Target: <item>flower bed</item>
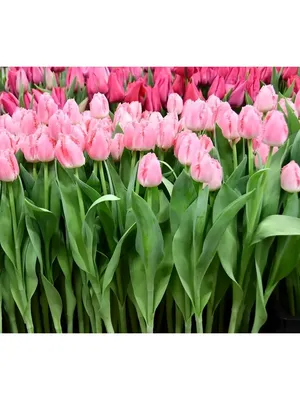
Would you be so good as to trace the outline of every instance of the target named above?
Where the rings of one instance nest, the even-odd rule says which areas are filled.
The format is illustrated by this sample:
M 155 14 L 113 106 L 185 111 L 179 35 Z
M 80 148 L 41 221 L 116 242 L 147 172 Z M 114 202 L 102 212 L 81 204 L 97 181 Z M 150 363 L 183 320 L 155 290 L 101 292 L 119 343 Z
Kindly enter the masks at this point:
M 258 332 L 265 329 L 278 330 L 271 321 L 282 318 L 282 309 L 295 321 L 300 312 L 299 258 L 300 228 L 299 210 L 300 174 L 300 100 L 298 68 L 93 68 L 2 68 L 0 79 L 0 175 L 1 187 L 0 210 L 0 332 L 109 332 L 177 332 Z M 267 306 L 272 305 L 269 321 Z

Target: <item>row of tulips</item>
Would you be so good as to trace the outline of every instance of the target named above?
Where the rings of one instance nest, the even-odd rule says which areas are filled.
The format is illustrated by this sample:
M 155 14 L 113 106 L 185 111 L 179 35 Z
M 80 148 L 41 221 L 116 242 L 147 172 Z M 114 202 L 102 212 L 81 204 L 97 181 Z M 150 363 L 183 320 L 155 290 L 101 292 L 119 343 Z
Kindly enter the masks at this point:
M 254 104 L 248 97 L 248 103 L 238 114 L 229 103 L 212 94 L 206 99 L 184 99 L 177 93 L 167 93 L 164 111 L 148 110 L 138 101 L 120 103 L 113 109 L 104 93 L 94 93 L 87 104 L 89 111 L 83 111 L 73 98 L 59 106 L 48 92 L 38 94 L 35 106 L 28 109 L 16 106 L 13 112 L 0 116 L 0 175 L 1 187 L 0 220 L 1 269 L 0 276 L 1 331 L 55 332 L 192 332 L 258 332 L 267 319 L 267 302 L 280 281 L 295 271 L 299 262 L 297 248 L 300 235 L 299 205 L 300 177 L 300 124 L 298 119 L 300 94 L 287 99 L 271 85 L 264 85 L 257 93 Z M 24 80 L 19 88 L 24 99 Z M 287 96 L 294 95 L 290 87 Z

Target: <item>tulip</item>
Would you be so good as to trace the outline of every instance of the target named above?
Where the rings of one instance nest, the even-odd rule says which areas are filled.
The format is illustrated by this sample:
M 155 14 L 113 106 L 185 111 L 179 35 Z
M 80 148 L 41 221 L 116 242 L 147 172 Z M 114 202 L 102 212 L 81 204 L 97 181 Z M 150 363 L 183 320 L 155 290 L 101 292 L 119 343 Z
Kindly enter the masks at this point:
M 221 187 L 223 178 L 223 171 L 221 166 L 219 162 L 215 159 L 211 158 L 212 170 L 212 176 L 211 178 L 207 184 L 210 191 L 215 191 L 219 189 Z
M 195 156 L 198 152 L 200 147 L 200 143 L 198 138 L 196 134 L 192 132 L 183 136 L 178 145 L 178 152 L 177 157 L 180 163 L 187 166 L 191 165 L 193 160 Z
M 21 121 L 20 122 L 20 127 L 22 134 L 28 135 L 33 134 L 36 130 L 38 125 L 38 121 L 36 113 L 32 110 L 26 110 Z
M 183 101 L 181 97 L 176 93 L 171 93 L 168 98 L 167 105 L 167 109 L 169 113 L 173 113 L 173 112 L 179 115 L 180 114 L 181 114 L 183 107 Z
M 142 99 L 145 95 L 146 94 L 145 91 L 144 83 L 142 78 L 141 78 L 136 81 L 128 84 L 126 93 L 125 98 L 124 97 L 125 102 L 129 102 L 129 103 L 133 101 L 141 101 Z
M 22 68 L 17 71 L 16 82 L 16 89 L 19 94 L 23 89 L 23 93 L 27 91 L 28 89 L 28 80 L 25 72 Z
M 105 67 L 90 67 L 89 70 L 87 81 L 87 90 L 90 97 L 96 93 L 101 93 L 105 94 L 108 92 L 110 75 L 109 70 Z
M 225 95 L 226 94 L 225 81 L 223 76 L 216 76 L 208 92 L 208 96 L 210 97 L 210 96 L 214 95 L 220 99 L 222 99 Z
M 66 81 L 66 85 L 69 89 L 72 84 L 75 78 L 76 78 L 75 90 L 79 89 L 78 88 L 78 84 L 81 87 L 85 86 L 84 85 L 84 77 L 82 71 L 83 70 L 79 67 L 69 67 L 67 73 Z
M 17 130 L 16 131 L 16 126 L 12 118 L 9 114 L 4 114 L 0 116 L 0 128 L 4 128 L 10 132 L 11 134 L 15 134 Z
M 17 178 L 19 174 L 19 168 L 18 163 L 14 154 L 11 150 L 7 149 L 3 150 L 0 150 L 0 181 L 7 182 L 11 182 L 17 179 Z
M 52 90 L 51 95 L 54 101 L 58 106 L 59 110 L 60 108 L 61 110 L 66 102 L 66 98 L 65 89 L 60 87 L 54 87 Z
M 163 121 L 164 118 L 163 117 L 160 112 L 152 112 L 149 117 L 149 119 L 148 117 L 149 122 L 155 122 L 159 123 L 159 122 Z
M 55 150 L 55 156 L 62 166 L 66 168 L 79 168 L 85 164 L 85 160 L 83 152 L 79 145 L 75 142 L 71 136 L 67 135 L 61 135 L 56 145 Z
M 184 138 L 188 135 L 194 132 L 191 132 L 193 131 L 184 128 L 183 130 L 178 133 L 174 140 L 174 154 L 176 158 L 178 158 L 178 154 L 181 143 Z M 199 146 L 199 143 L 198 144 Z
M 281 175 L 281 185 L 282 189 L 286 191 L 291 193 L 300 192 L 300 168 L 298 164 L 294 161 L 292 159 L 287 165 L 282 168 Z
M 184 77 L 180 76 L 181 75 L 176 75 L 173 83 L 172 88 L 173 92 L 178 94 L 179 96 L 183 97 L 185 89 L 185 86 Z
M 46 68 L 45 69 L 45 73 L 46 87 L 47 89 L 52 90 L 52 89 L 54 85 L 55 74 L 53 73 L 49 67 L 48 67 Z
M 14 112 L 17 108 L 19 105 L 19 100 L 11 93 L 2 92 L 0 96 L 0 103 L 2 106 L 5 112 L 12 116 Z
M 205 130 L 209 132 L 214 132 L 215 126 L 215 121 L 213 111 L 207 104 L 207 121 L 205 126 Z
M 248 76 L 246 88 L 247 92 L 252 100 L 253 101 L 255 101 L 259 93 L 260 89 L 260 74 L 257 68 L 251 68 L 250 71 L 250 75 Z
M 197 68 L 195 67 L 175 67 L 174 70 L 175 73 L 183 77 L 184 78 L 186 78 L 190 79 L 195 72 L 197 72 Z
M 282 78 L 285 80 L 286 80 L 290 77 L 294 75 L 297 75 L 298 71 L 298 67 L 285 67 L 283 70 Z
M 159 111 L 162 107 L 159 91 L 157 86 L 153 87 L 147 86 L 145 89 L 145 93 L 146 95 L 145 100 L 145 104 L 144 106 L 147 111 Z
M 279 102 L 279 104 L 282 110 L 287 117 L 288 115 L 288 114 L 286 106 L 286 102 L 287 102 L 289 106 L 292 110 L 298 119 L 298 113 L 296 108 L 293 102 L 289 99 L 285 98 L 281 98 Z
M 223 114 L 228 111 L 231 111 L 231 107 L 229 103 L 227 102 L 221 102 L 217 109 L 215 116 L 216 123 L 219 125 L 219 122 L 222 117 Z
M 156 143 L 158 147 L 164 149 L 162 150 L 166 150 L 172 147 L 174 142 L 175 137 L 178 131 L 178 123 L 177 114 L 175 118 L 175 116 L 171 114 L 168 114 L 160 123 Z
M 208 119 L 208 107 L 204 101 L 198 100 L 196 102 L 190 103 L 189 107 L 186 109 L 184 114 L 185 122 L 187 128 L 196 131 L 200 131 L 205 129 Z
M 111 119 L 108 117 L 101 119 L 91 118 L 88 129 L 88 133 L 90 133 L 94 130 L 99 128 L 104 129 L 111 137 L 113 130 L 113 125 Z
M 238 82 L 233 88 L 233 90 L 228 100 L 230 105 L 234 107 L 239 107 L 243 104 L 244 100 L 245 93 L 247 82 L 248 81 L 243 81 L 245 82 Z
M 279 147 L 284 144 L 288 137 L 288 127 L 282 112 L 275 110 L 268 112 L 264 121 L 264 126 L 262 138 L 263 143 L 268 145 L 274 147 L 274 146 Z
M 199 144 L 200 142 L 199 148 L 200 152 L 204 153 L 208 153 L 214 148 L 212 140 L 206 135 L 201 135 L 199 138 Z
M 239 115 L 238 120 L 238 131 L 241 137 L 248 139 L 252 139 L 260 136 L 262 132 L 262 125 L 261 114 L 252 106 L 248 105 L 243 107 Z
M 124 135 L 119 133 L 117 133 L 111 141 L 110 150 L 112 157 L 115 161 L 119 161 L 122 156 L 124 149 Z
M 31 109 L 35 111 L 37 110 L 37 104 L 38 104 L 33 95 L 28 92 L 26 92 L 23 97 L 26 109 Z
M 223 136 L 228 140 L 234 140 L 239 139 L 238 124 L 238 114 L 233 111 L 231 109 L 221 114 L 218 119 L 218 124 L 220 127 L 222 131 Z
M 74 99 L 68 99 L 63 108 L 63 112 L 68 115 L 69 118 L 72 124 L 80 124 L 82 121 L 82 116 L 79 110 L 79 106 L 78 105 Z
M 128 149 L 134 151 L 146 151 L 153 150 L 155 147 L 159 130 L 159 124 L 147 121 L 142 121 L 145 123 L 132 122 L 127 124 L 124 129 L 124 146 Z
M 76 125 L 72 125 L 71 127 L 71 131 L 69 135 L 76 144 L 84 151 L 86 147 L 87 134 L 86 130 L 85 125 L 78 124 Z
M 15 153 L 16 151 L 16 141 L 14 135 L 4 128 L 0 128 L 0 150 L 10 150 Z
M 276 95 L 275 91 L 272 85 L 266 85 L 261 88 L 257 96 L 255 101 L 254 106 L 258 111 L 265 113 L 272 110 L 276 108 L 277 104 L 278 95 Z
M 295 103 L 294 103 L 296 110 L 299 116 L 300 114 L 300 89 L 297 93 L 295 100 Z
M 210 182 L 213 176 L 213 166 L 211 157 L 206 153 L 198 152 L 195 156 L 191 165 L 190 172 L 191 176 L 195 181 L 203 183 L 207 183 Z
M 125 126 L 129 123 L 133 121 L 133 119 L 131 115 L 129 113 L 124 107 L 118 107 L 114 115 L 114 119 L 113 124 L 114 129 L 119 123 L 119 125 L 122 129 L 124 131 Z M 122 105 L 125 104 L 124 102 Z
M 31 68 L 32 74 L 32 82 L 36 84 L 38 84 L 42 82 L 44 77 L 44 73 L 43 68 L 39 67 L 33 67 Z
M 91 99 L 90 106 L 91 116 L 98 119 L 107 117 L 109 114 L 109 104 L 107 99 L 104 94 L 98 93 L 94 95 L 92 101 Z
M 67 114 L 66 114 L 61 110 L 57 110 L 56 113 L 51 116 L 48 123 L 49 129 L 49 134 L 53 140 L 58 140 L 60 134 L 70 134 L 71 132 L 71 123 L 70 119 Z
M 8 67 L 7 78 L 7 88 L 13 94 L 17 94 L 18 92 L 16 86 L 17 75 L 18 69 L 14 67 L 10 67 L 9 69 Z
M 58 109 L 58 107 L 51 96 L 47 93 L 45 93 L 41 95 L 38 103 L 37 112 L 38 121 L 41 123 L 47 124 L 49 120 L 49 119 Z
M 36 146 L 37 155 L 37 159 L 41 162 L 49 162 L 54 160 L 55 156 L 55 146 L 56 142 L 50 137 L 49 132 L 49 128 L 44 125 L 39 127 L 35 133 L 37 137 Z
M 86 150 L 91 159 L 98 161 L 104 161 L 109 157 L 110 153 L 111 136 L 102 128 L 100 127 L 94 130 L 88 134 L 86 145 Z
M 184 96 L 184 104 L 188 99 L 195 101 L 199 99 L 205 100 L 204 99 L 201 90 L 198 90 L 194 82 L 189 82 L 186 87 L 186 88 Z
M 123 84 L 118 78 L 117 73 L 113 72 L 109 74 L 108 83 L 108 91 L 107 96 L 110 102 L 119 102 L 123 101 L 125 96 L 125 92 Z
M 220 97 L 218 97 L 214 95 L 210 95 L 205 103 L 209 106 L 213 113 L 213 118 L 215 123 L 217 115 L 218 114 L 218 110 L 221 104 L 223 104 L 219 98 Z M 230 104 L 228 103 L 227 103 L 228 105 Z
M 159 73 L 158 76 L 155 76 L 155 83 L 154 87 L 158 88 L 159 95 L 160 97 L 160 101 L 164 108 L 166 106 L 169 92 L 170 92 L 171 86 L 172 75 L 170 71 L 169 72 L 164 67 L 164 70 Z
M 154 187 L 159 185 L 162 181 L 162 173 L 159 161 L 154 153 L 148 153 L 142 157 L 142 158 L 139 162 L 137 178 L 139 183 L 144 187 Z
M 254 150 L 256 154 L 255 157 L 255 164 L 256 168 L 260 168 L 261 165 L 265 165 L 267 161 L 270 151 L 270 147 L 262 142 L 261 142 L 257 145 L 258 144 L 254 145 L 255 138 L 253 141 L 253 150 Z M 272 152 L 272 154 L 274 154 L 278 151 L 278 147 L 273 147 Z

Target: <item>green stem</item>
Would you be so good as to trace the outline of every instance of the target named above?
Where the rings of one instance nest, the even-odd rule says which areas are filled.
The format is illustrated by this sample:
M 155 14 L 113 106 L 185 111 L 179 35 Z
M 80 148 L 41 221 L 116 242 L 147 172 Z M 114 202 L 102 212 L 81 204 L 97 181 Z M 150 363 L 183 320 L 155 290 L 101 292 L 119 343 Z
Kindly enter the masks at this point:
M 219 320 L 219 333 L 223 333 L 224 331 L 224 322 L 225 308 L 225 304 L 224 299 L 220 302 L 219 309 L 219 314 L 218 312 Z
M 37 178 L 37 164 L 35 163 L 33 163 L 33 177 L 35 181 Z
M 233 306 L 232 310 L 231 311 L 231 315 L 230 322 L 229 326 L 228 333 L 235 333 L 236 329 L 237 319 L 238 312 L 238 308 L 237 308 Z
M 149 325 L 147 325 L 147 333 L 151 333 L 152 335 L 153 331 L 153 323 Z
M 197 333 L 203 333 L 203 327 L 202 314 L 202 312 L 200 316 L 196 316 L 195 314 L 196 322 L 196 329 Z
M 129 318 L 131 327 L 131 333 L 139 333 L 140 331 L 138 324 L 138 320 L 136 311 L 134 306 L 132 302 L 130 301 L 128 301 Z
M 192 319 L 190 318 L 189 317 L 188 321 L 185 322 L 185 333 L 191 333 L 192 325 Z
M 93 172 L 97 178 L 98 172 L 98 164 L 95 160 L 93 163 Z
M 103 162 L 101 160 L 99 163 L 100 179 L 103 192 L 104 195 L 108 194 L 107 193 L 107 189 L 105 177 L 104 172 L 103 166 Z
M 140 184 L 137 178 L 136 180 L 136 182 L 135 191 L 138 195 L 139 193 Z M 139 162 L 143 156 L 143 152 L 141 151 L 139 155 Z
M 272 156 L 273 152 L 273 148 L 271 145 L 270 147 L 267 159 L 265 166 L 265 168 L 269 168 L 271 164 Z
M 238 162 L 237 157 L 237 153 L 236 144 L 234 140 L 232 143 L 233 160 L 234 170 L 237 168 Z
M 44 329 L 44 333 L 51 333 L 49 317 L 49 312 L 47 300 L 44 290 L 43 291 L 40 298 L 40 302 L 42 311 L 43 325 Z
M 48 210 L 49 208 L 49 167 L 47 162 L 45 163 L 44 164 L 44 208 Z
M 248 164 L 249 176 L 251 177 L 253 174 L 253 148 L 252 139 L 248 139 Z
M 180 333 L 182 332 L 183 318 L 183 317 L 177 305 L 175 305 L 175 333 Z
M 148 203 L 150 208 L 152 209 L 152 188 L 147 188 L 147 203 Z
M 82 221 L 83 224 L 85 217 L 85 213 L 84 204 L 81 191 L 78 184 L 76 184 L 77 194 L 79 204 L 80 214 Z M 79 180 L 78 168 L 76 168 L 75 171 L 75 175 Z
M 133 151 L 132 154 L 131 163 L 130 172 L 130 176 L 132 175 L 135 167 L 137 154 L 136 151 Z
M 168 333 L 172 333 L 174 332 L 173 321 L 173 316 L 172 312 L 173 306 L 173 298 L 170 292 L 168 291 L 167 290 L 166 299 L 166 309 L 167 321 L 167 325 Z
M 140 328 L 142 333 L 146 333 L 147 331 L 145 322 L 143 317 L 138 307 L 136 307 L 136 309 L 137 313 L 140 326 Z

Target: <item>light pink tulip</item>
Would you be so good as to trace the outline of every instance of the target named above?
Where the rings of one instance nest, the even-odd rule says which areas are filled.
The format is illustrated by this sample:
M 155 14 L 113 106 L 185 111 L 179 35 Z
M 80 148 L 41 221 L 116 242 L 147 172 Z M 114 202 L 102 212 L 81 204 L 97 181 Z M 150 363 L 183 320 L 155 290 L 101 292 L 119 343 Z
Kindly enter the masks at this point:
M 22 92 L 21 91 L 21 87 L 23 89 L 23 93 L 27 91 L 28 89 L 28 80 L 25 71 L 21 68 L 17 71 L 16 84 L 16 88 L 18 93 Z
M 24 135 L 19 144 L 22 152 L 27 162 L 34 163 L 39 161 L 37 153 L 37 135 L 33 134 L 25 136 Z
M 104 129 L 99 127 L 99 128 L 94 130 L 88 134 L 86 145 L 86 149 L 91 159 L 98 161 L 103 161 L 108 158 L 110 154 L 111 136 Z
M 107 99 L 105 95 L 100 93 L 95 93 L 90 103 L 90 106 L 91 116 L 99 119 L 107 117 L 109 114 L 109 104 Z
M 199 144 L 200 142 L 199 148 L 200 152 L 204 153 L 208 153 L 212 150 L 214 146 L 212 140 L 206 135 L 201 135 L 199 138 Z
M 76 144 L 84 151 L 86 147 L 87 134 L 86 130 L 85 125 L 78 124 L 76 125 L 72 125 L 71 127 L 71 131 L 69 135 Z
M 180 141 L 177 158 L 181 164 L 189 166 L 192 164 L 193 159 L 198 152 L 199 151 L 200 143 L 198 138 L 196 134 L 192 132 L 184 136 L 183 137 Z
M 281 175 L 281 185 L 282 189 L 286 191 L 291 193 L 300 192 L 300 168 L 298 164 L 294 161 L 292 159 L 286 166 L 282 168 Z
M 46 84 L 46 88 L 51 91 L 54 85 L 55 74 L 50 70 L 52 69 L 48 67 L 46 68 L 45 69 L 45 74 Z
M 279 102 L 279 104 L 282 110 L 287 117 L 288 115 L 288 114 L 286 106 L 286 101 L 290 107 L 294 112 L 294 113 L 298 119 L 298 113 L 294 103 L 290 100 L 292 99 L 285 98 L 281 98 Z
M 0 116 L 0 128 L 4 128 L 8 130 L 10 133 L 14 134 L 17 132 L 15 123 L 14 122 L 9 114 L 4 114 Z
M 160 163 L 155 154 L 153 153 L 148 153 L 143 156 L 141 160 L 139 161 L 137 178 L 140 184 L 144 187 L 155 187 L 159 185 L 162 181 L 162 173 Z
M 265 118 L 264 122 L 264 126 L 262 138 L 262 141 L 266 144 L 273 147 L 275 146 L 279 147 L 285 143 L 288 137 L 288 127 L 284 117 L 283 113 L 277 110 L 272 111 L 268 112 Z
M 110 150 L 112 158 L 116 161 L 119 161 L 122 156 L 124 149 L 124 135 L 119 133 L 116 133 L 111 142 Z
M 71 136 L 67 135 L 61 135 L 56 145 L 55 150 L 55 156 L 62 166 L 66 168 L 79 168 L 85 164 L 85 160 L 83 152 L 80 146 L 73 140 Z
M 203 183 L 207 183 L 211 181 L 213 174 L 213 166 L 211 157 L 206 153 L 198 152 L 195 156 L 191 165 L 190 172 L 190 173 L 192 177 L 195 181 Z
M 253 149 L 256 154 L 255 157 L 255 164 L 256 168 L 260 168 L 261 166 L 265 165 L 269 154 L 270 148 L 271 147 L 262 142 L 260 142 L 259 145 L 254 146 L 254 143 L 253 144 Z M 273 147 L 272 154 L 274 154 L 278 151 L 278 147 Z M 253 143 L 254 141 L 255 139 L 254 138 Z
M 37 113 L 38 121 L 41 123 L 48 124 L 49 119 L 58 109 L 58 107 L 51 96 L 47 93 L 43 93 L 40 97 L 37 108 Z
M 257 109 L 250 105 L 246 105 L 248 106 L 243 107 L 239 115 L 238 120 L 238 131 L 241 137 L 247 139 L 251 139 L 259 137 L 262 133 L 262 127 L 263 127 L 262 123 L 261 114 L 257 110 Z
M 11 182 L 17 179 L 17 178 L 19 174 L 19 167 L 18 163 L 14 154 L 11 150 L 7 149 L 5 150 L 0 150 L 0 181 L 7 182 Z
M 207 104 L 207 121 L 205 126 L 205 130 L 209 132 L 214 132 L 215 126 L 215 118 L 213 112 L 213 110 Z
M 178 114 L 178 115 L 182 113 L 183 107 L 183 101 L 181 97 L 176 93 L 171 93 L 168 98 L 167 105 L 167 111 L 170 113 L 174 113 Z
M 238 114 L 233 111 L 231 109 L 221 114 L 218 119 L 218 124 L 220 127 L 222 131 L 223 136 L 228 140 L 234 140 L 239 139 L 238 124 Z
M 214 121 L 215 123 L 217 115 L 218 111 L 219 108 L 222 103 L 218 96 L 212 95 L 210 95 L 207 100 L 206 103 L 211 109 L 213 113 Z M 228 103 L 227 103 L 228 105 L 230 104 Z
M 72 124 L 80 124 L 82 121 L 82 116 L 80 112 L 79 107 L 75 100 L 73 99 L 68 99 L 63 108 L 63 112 L 67 114 Z
M 216 123 L 219 125 L 219 122 L 225 112 L 232 110 L 230 104 L 227 102 L 221 102 L 217 109 L 216 113 L 215 118 Z
M 16 144 L 16 140 L 14 134 L 11 134 L 8 130 L 4 128 L 0 128 L 0 150 L 9 150 L 15 153 L 17 149 Z
M 36 130 L 38 126 L 38 121 L 36 112 L 32 110 L 26 110 L 21 121 L 20 120 L 20 125 L 21 133 L 27 135 L 33 134 Z
M 156 143 L 158 147 L 164 149 L 162 150 L 166 150 L 172 147 L 174 143 L 174 140 L 178 131 L 178 119 L 176 114 L 168 114 L 159 124 L 159 128 Z
M 127 123 L 129 123 L 133 121 L 133 119 L 131 115 L 128 111 L 128 108 L 126 107 L 118 107 L 114 115 L 113 128 L 115 129 L 118 124 L 122 129 L 124 132 L 124 129 Z
M 59 110 L 49 118 L 48 127 L 49 125 L 49 134 L 56 142 L 58 139 L 60 134 L 70 134 L 71 132 L 71 126 L 72 128 L 71 122 L 67 114 L 66 114 L 61 110 Z
M 178 158 L 178 154 L 180 145 L 183 139 L 189 134 L 194 133 L 190 130 L 185 129 L 181 131 L 177 134 L 177 135 L 174 140 L 174 154 L 176 158 Z
M 151 112 L 149 118 L 148 117 L 149 122 L 159 123 L 160 122 L 164 119 L 160 112 L 159 112 L 153 111 L 155 112 Z
M 124 144 L 127 149 L 135 151 L 148 151 L 154 149 L 156 144 L 159 128 L 159 124 L 155 123 L 152 123 L 148 121 L 142 121 L 140 122 L 136 122 L 128 123 L 124 130 Z
M 208 113 L 209 113 L 207 104 L 203 101 L 201 100 L 197 100 L 189 105 L 185 112 L 184 116 L 185 120 L 186 127 L 194 131 L 200 131 L 205 129 L 208 119 Z
M 265 113 L 274 109 L 276 109 L 277 105 L 278 96 L 275 91 L 273 86 L 271 85 L 264 85 L 260 90 L 258 94 L 254 103 L 254 107 L 260 112 L 261 112 Z
M 134 101 L 128 104 L 128 111 L 131 116 L 133 120 L 139 121 L 141 119 L 142 111 L 142 106 L 140 102 L 138 101 Z
M 49 128 L 44 125 L 45 126 L 40 126 L 37 130 L 35 134 L 37 137 L 36 147 L 37 155 L 37 159 L 41 162 L 49 162 L 54 160 L 55 156 L 55 147 L 56 143 L 51 137 L 49 134 Z
M 212 158 L 211 160 L 212 168 L 212 176 L 210 180 L 207 185 L 208 185 L 210 191 L 215 191 L 219 189 L 221 187 L 223 178 L 223 172 L 222 168 L 220 164 L 216 159 Z

